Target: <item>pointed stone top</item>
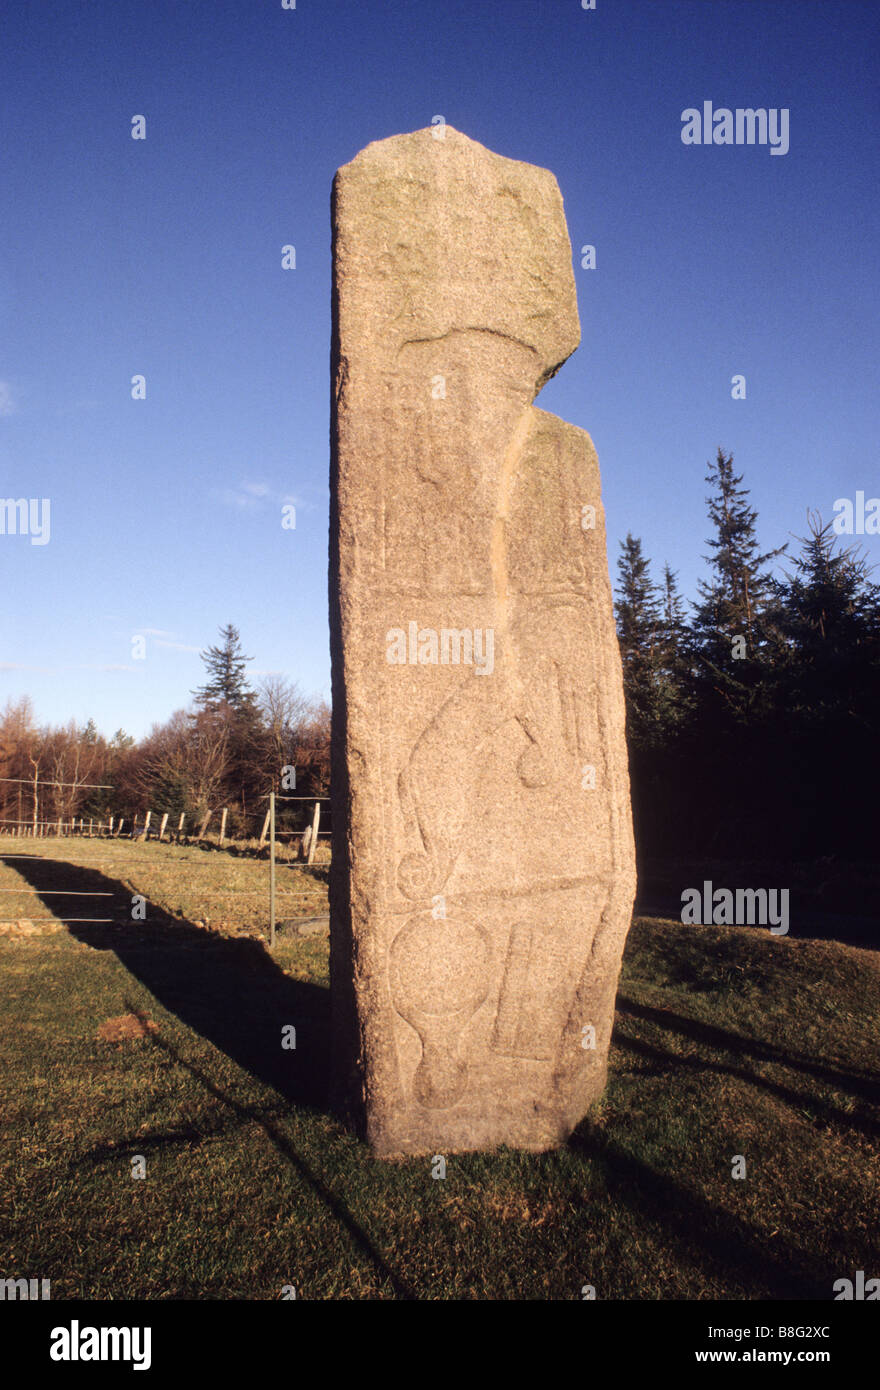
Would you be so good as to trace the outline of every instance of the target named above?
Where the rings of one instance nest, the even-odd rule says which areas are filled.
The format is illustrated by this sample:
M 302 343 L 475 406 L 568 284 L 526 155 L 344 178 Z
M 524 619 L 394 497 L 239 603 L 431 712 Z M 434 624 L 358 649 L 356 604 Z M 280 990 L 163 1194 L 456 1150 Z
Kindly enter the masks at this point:
M 536 393 L 578 346 L 580 335 L 571 251 L 558 184 L 549 170 L 498 155 L 447 124 L 374 141 L 338 171 L 334 186 L 334 227 L 338 267 L 349 288 L 348 306 L 359 303 L 354 287 L 363 284 L 363 338 L 393 351 L 404 343 L 441 338 L 452 332 L 476 330 L 511 338 L 535 353 L 534 383 Z M 345 325 L 349 341 L 357 329 L 353 320 Z

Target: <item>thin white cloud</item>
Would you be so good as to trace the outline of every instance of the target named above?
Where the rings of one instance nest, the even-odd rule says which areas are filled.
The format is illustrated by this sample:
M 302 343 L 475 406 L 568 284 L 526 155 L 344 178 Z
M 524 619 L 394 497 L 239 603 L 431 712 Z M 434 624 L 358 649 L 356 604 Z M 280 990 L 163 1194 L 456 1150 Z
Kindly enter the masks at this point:
M 193 653 L 200 653 L 202 649 L 201 647 L 167 640 L 156 640 L 155 646 Z
M 294 493 L 289 492 L 279 493 L 264 482 L 245 480 L 236 487 L 212 489 L 212 496 L 223 504 L 241 510 L 258 510 L 266 505 L 277 506 L 292 504 L 298 508 L 308 509 L 309 505 Z
M 213 494 L 222 504 L 241 510 L 258 510 L 263 499 L 243 491 L 238 491 L 234 489 L 226 488 L 219 490 L 213 490 Z
M 135 635 L 152 638 L 154 646 L 194 653 L 200 653 L 201 647 L 187 644 L 174 640 L 175 635 L 172 631 L 141 626 L 133 630 Z

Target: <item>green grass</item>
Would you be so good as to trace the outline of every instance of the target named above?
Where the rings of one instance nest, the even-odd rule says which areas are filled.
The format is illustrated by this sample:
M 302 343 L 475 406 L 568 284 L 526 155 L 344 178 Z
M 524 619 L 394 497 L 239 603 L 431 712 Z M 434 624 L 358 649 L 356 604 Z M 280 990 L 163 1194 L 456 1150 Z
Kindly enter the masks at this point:
M 21 892 L 34 883 L 27 870 L 33 855 L 49 865 L 57 861 L 59 868 L 56 878 L 47 878 L 41 886 L 115 892 L 116 916 L 130 916 L 130 893 L 138 891 L 169 915 L 227 934 L 269 935 L 269 879 L 268 848 L 260 852 L 256 841 L 222 850 L 208 843 L 200 845 L 73 837 L 59 840 L 1 837 L 0 845 L 0 903 L 0 923 L 49 915 L 54 902 Z M 287 847 L 278 848 L 276 882 L 276 921 L 327 912 L 327 847 L 322 843 L 315 867 L 300 866 Z M 71 897 L 68 903 L 54 903 L 64 916 L 106 916 L 108 900 Z M 79 879 L 87 871 L 109 878 L 110 884 Z
M 167 847 L 134 845 L 129 861 L 159 850 L 155 866 L 129 863 L 126 879 L 151 899 L 145 926 L 73 928 L 45 936 L 0 938 L 2 1138 L 0 1142 L 0 1277 L 50 1277 L 53 1298 L 278 1298 L 289 1283 L 301 1298 L 579 1298 L 582 1284 L 593 1284 L 600 1299 L 830 1298 L 836 1278 L 880 1275 L 880 1078 L 877 1067 L 879 968 L 876 953 L 828 942 L 773 938 L 761 929 L 701 927 L 639 919 L 628 938 L 607 1091 L 565 1149 L 539 1156 L 509 1151 L 449 1157 L 446 1180 L 432 1180 L 429 1159 L 382 1163 L 323 1111 L 327 1039 L 327 947 L 325 938 L 281 935 L 273 956 L 254 934 L 265 929 L 242 899 L 223 932 L 195 927 L 207 914 L 196 884 L 168 889 Z M 101 1023 L 128 1013 L 154 1021 L 158 1031 L 116 1043 L 98 1039 Z M 0 865 L 0 887 L 31 881 L 46 865 Z M 54 847 L 79 881 L 99 882 L 93 863 L 76 868 L 70 841 Z M 247 871 L 230 856 L 213 855 L 219 875 Z M 297 1051 L 281 1051 L 282 1024 L 297 1026 Z M 744 1154 L 748 1176 L 733 1181 L 730 1160 Z M 135 1155 L 146 1158 L 146 1179 L 130 1177 Z

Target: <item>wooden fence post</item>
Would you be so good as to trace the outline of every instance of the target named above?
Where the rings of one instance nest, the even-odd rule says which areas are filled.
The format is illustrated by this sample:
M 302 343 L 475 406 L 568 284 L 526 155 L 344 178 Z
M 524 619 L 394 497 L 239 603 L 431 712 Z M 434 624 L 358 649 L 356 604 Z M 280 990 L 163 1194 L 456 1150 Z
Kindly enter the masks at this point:
M 271 813 L 271 809 L 266 812 L 260 837 L 260 849 L 264 846 L 268 831 Z
M 162 841 L 168 820 L 169 816 L 167 812 L 163 814 L 159 832 L 159 840 Z
M 320 820 L 320 801 L 316 801 L 315 803 L 308 855 L 308 866 L 313 864 L 318 838 L 318 832 Z
M 179 843 L 181 838 L 185 821 L 185 813 L 181 813 L 177 830 L 177 842 Z
M 222 813 L 220 830 L 219 835 L 219 847 L 223 847 L 225 835 L 225 830 L 227 818 L 227 808 L 224 806 Z
M 274 948 L 275 944 L 275 795 L 274 791 L 270 793 L 269 804 L 270 832 L 270 949 Z

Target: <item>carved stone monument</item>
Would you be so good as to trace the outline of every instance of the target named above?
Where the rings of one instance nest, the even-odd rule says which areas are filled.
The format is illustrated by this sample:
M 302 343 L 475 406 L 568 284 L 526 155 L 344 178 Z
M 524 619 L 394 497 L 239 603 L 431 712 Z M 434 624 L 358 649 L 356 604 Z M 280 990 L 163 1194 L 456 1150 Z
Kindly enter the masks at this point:
M 576 348 L 580 335 L 570 249 L 559 188 L 550 171 L 498 156 L 446 125 L 372 143 L 336 174 L 333 203 L 334 260 L 330 607 L 333 692 L 331 971 L 335 1103 L 357 1118 L 377 1155 L 439 1154 L 501 1145 L 538 1150 L 563 1142 L 604 1086 L 619 964 L 633 904 L 635 881 L 621 670 L 613 618 L 597 458 L 588 434 L 532 406 L 536 394 Z

